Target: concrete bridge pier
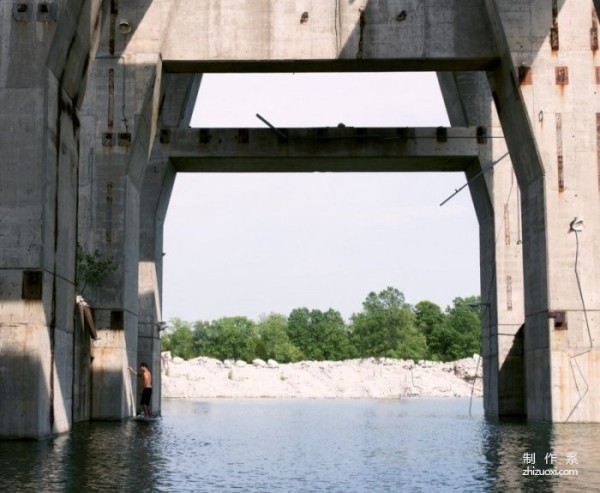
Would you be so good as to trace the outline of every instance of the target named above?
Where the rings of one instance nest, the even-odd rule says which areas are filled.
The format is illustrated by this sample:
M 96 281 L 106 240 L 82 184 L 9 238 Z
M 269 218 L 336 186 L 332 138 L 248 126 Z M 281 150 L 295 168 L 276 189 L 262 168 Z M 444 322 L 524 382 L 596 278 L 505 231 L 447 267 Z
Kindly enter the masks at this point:
M 102 47 L 91 72 L 90 82 L 82 110 L 82 116 L 86 123 L 81 139 L 81 176 L 78 242 L 85 251 L 91 253 L 97 250 L 103 257 L 113 259 L 118 267 L 100 287 L 87 286 L 82 294 L 92 308 L 98 332 L 98 339 L 93 342 L 91 370 L 91 400 L 90 418 L 95 419 L 119 419 L 134 413 L 132 377 L 128 376 L 126 370 L 129 359 L 128 350 L 134 362 L 137 343 L 137 330 L 130 329 L 137 320 L 137 298 L 126 297 L 127 290 L 137 289 L 137 271 L 135 278 L 130 274 L 124 245 L 133 241 L 137 242 L 137 237 L 129 238 L 128 232 L 136 228 L 135 224 L 123 217 L 127 212 L 131 217 L 131 209 L 139 209 L 138 200 L 126 172 L 127 165 L 130 157 L 130 137 L 121 124 L 112 123 L 110 112 L 107 120 L 99 119 L 107 113 L 100 112 L 97 106 L 110 99 L 108 94 L 113 87 L 123 88 L 125 84 L 107 84 L 107 79 L 124 72 L 118 56 L 112 57 L 103 55 Z M 117 133 L 121 140 L 117 141 Z
M 139 302 L 137 353 L 138 367 L 140 362 L 147 362 L 153 377 L 153 386 L 152 409 L 156 412 L 160 411 L 161 391 L 160 331 L 165 323 L 162 318 L 163 229 L 169 198 L 175 179 L 175 172 L 169 162 L 159 157 L 154 157 L 149 161 L 148 171 L 144 180 L 140 224 L 139 269 L 138 280 Z M 138 403 L 142 388 L 138 388 Z
M 482 72 L 448 72 L 437 74 L 449 117 L 452 125 L 478 127 L 486 130 L 480 135 L 486 150 L 483 154 L 482 173 L 469 181 L 479 225 L 480 239 L 481 317 L 482 321 L 482 349 L 484 380 L 484 408 L 487 416 L 525 416 L 525 381 L 523 357 L 522 327 L 524 322 L 522 248 L 520 221 L 519 189 L 505 143 L 487 79 Z
M 120 8 L 120 34 L 115 34 L 115 17 L 106 27 L 92 71 L 92 81 L 85 98 L 86 131 L 81 167 L 90 167 L 88 194 L 85 198 L 87 182 L 82 183 L 81 199 L 87 201 L 87 207 L 81 207 L 79 241 L 86 251 L 98 251 L 103 255 L 115 259 L 119 267 L 105 284 L 89 292 L 89 303 L 94 308 L 99 338 L 94 344 L 92 355 L 92 395 L 91 418 L 96 419 L 120 419 L 136 413 L 137 378 L 126 370 L 128 366 L 136 367 L 145 359 L 154 375 L 160 374 L 158 340 L 159 303 L 155 299 L 158 278 L 153 266 L 140 259 L 140 252 L 146 255 L 147 244 L 141 245 L 151 237 L 140 236 L 141 222 L 148 219 L 141 217 L 141 192 L 157 124 L 161 92 L 160 35 L 168 20 L 163 14 L 161 2 L 155 2 L 147 10 Z M 142 299 L 143 316 L 139 317 L 140 299 L 138 289 L 141 278 Z M 155 403 L 158 408 L 160 392 L 156 392 Z M 159 375 L 153 385 L 160 387 Z
M 163 152 L 169 149 L 171 128 L 187 128 L 190 122 L 202 75 L 185 75 L 163 74 L 162 103 L 159 118 L 159 129 L 156 135 L 152 153 L 145 171 L 141 193 L 138 289 L 139 293 L 137 354 L 138 362 L 146 361 L 153 376 L 153 389 L 152 410 L 160 411 L 161 392 L 160 331 L 165 323 L 162 318 L 163 229 L 168 206 L 177 173 L 169 160 L 169 155 Z
M 598 159 L 598 72 L 596 54 L 598 48 L 593 33 L 598 27 L 597 17 L 591 0 L 584 2 L 567 1 L 551 5 L 531 4 L 526 15 L 527 22 L 514 22 L 515 18 L 523 18 L 522 3 L 514 1 L 498 2 L 486 0 L 486 6 L 500 54 L 500 64 L 488 74 L 493 97 L 521 191 L 523 238 L 525 315 L 524 344 L 527 414 L 529 418 L 557 422 L 596 422 L 600 420 L 600 390 L 596 384 L 600 377 L 600 365 L 596 343 L 600 330 L 597 315 L 600 305 L 597 248 L 600 238 Z M 584 218 L 584 223 L 574 222 L 576 218 Z
M 3 154 L 0 169 L 0 275 L 0 438 L 37 438 L 70 430 L 73 410 L 74 325 L 77 171 L 78 167 L 79 108 L 86 83 L 85 61 L 94 54 L 103 12 L 86 1 L 65 1 L 51 5 L 45 10 L 36 10 L 31 2 L 1 2 L 0 7 L 0 109 L 0 148 Z

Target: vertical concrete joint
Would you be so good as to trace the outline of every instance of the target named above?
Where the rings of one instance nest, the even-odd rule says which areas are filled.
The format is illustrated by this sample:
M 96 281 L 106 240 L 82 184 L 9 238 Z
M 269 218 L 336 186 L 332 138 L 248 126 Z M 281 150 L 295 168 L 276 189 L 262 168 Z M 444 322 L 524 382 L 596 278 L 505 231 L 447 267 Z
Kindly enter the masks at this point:
M 359 10 L 359 36 L 358 49 L 356 59 L 362 59 L 363 57 L 364 31 L 366 23 L 365 16 L 365 12 L 362 6 Z
M 115 74 L 114 72 L 114 68 L 110 68 L 108 72 L 108 106 L 107 110 L 108 114 L 107 123 L 108 129 L 112 130 L 114 123 L 114 78 Z
M 504 207 L 504 243 L 507 247 L 511 244 L 510 229 L 510 213 L 509 204 L 505 202 Z
M 590 39 L 590 48 L 592 52 L 598 51 L 598 37 L 597 16 L 594 8 L 592 8 L 591 18 Z
M 552 51 L 559 51 L 559 33 L 557 17 L 558 17 L 558 11 L 557 0 L 552 0 L 552 26 L 550 32 L 550 42 Z
M 600 190 L 600 113 L 596 113 L 596 149 L 597 167 L 598 187 L 599 192 Z
M 563 192 L 565 188 L 564 183 L 564 167 L 563 150 L 562 127 L 562 116 L 559 112 L 556 115 L 556 136 L 557 162 L 558 184 L 558 191 Z
M 105 231 L 105 239 L 107 244 L 111 244 L 112 240 L 112 213 L 113 191 L 113 186 L 112 182 L 108 182 L 106 188 L 106 214 L 105 218 L 106 222 Z
M 115 51 L 115 39 L 116 27 L 118 11 L 119 11 L 118 6 L 118 0 L 111 0 L 110 11 L 109 36 L 109 51 L 110 55 L 114 55 Z

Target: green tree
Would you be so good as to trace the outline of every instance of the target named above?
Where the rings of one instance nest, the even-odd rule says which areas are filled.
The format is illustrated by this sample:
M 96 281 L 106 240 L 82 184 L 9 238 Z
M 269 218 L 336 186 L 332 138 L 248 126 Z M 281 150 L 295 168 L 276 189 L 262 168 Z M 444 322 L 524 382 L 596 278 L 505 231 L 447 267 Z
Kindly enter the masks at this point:
M 349 334 L 342 316 L 339 312 L 331 309 L 325 312 L 318 310 L 309 310 L 305 307 L 292 310 L 288 318 L 288 334 L 291 341 L 302 353 L 303 359 L 316 360 L 340 360 L 352 357 L 356 354 L 349 341 Z
M 404 294 L 397 289 L 392 287 L 388 287 L 379 293 L 370 292 L 363 303 L 363 311 L 370 313 L 382 312 L 388 310 L 395 310 L 405 307 L 405 299 Z
M 460 351 L 458 358 L 470 357 L 475 353 L 480 354 L 481 350 L 481 309 L 489 310 L 489 305 L 480 305 L 480 299 L 477 295 L 465 298 L 454 298 L 453 305 L 448 311 L 448 324 L 459 334 L 458 344 Z
M 161 334 L 161 342 L 162 350 L 171 352 L 173 356 L 178 356 L 185 359 L 189 359 L 197 356 L 194 350 L 193 335 L 192 330 L 189 323 L 178 318 L 170 319 L 170 328 Z
M 258 357 L 265 360 L 272 359 L 284 363 L 301 360 L 301 352 L 291 341 L 287 332 L 287 318 L 282 314 L 271 313 L 257 323 L 258 340 L 256 350 Z
M 419 302 L 415 305 L 414 310 L 416 317 L 416 324 L 420 331 L 427 336 L 439 327 L 444 325 L 446 322 L 446 316 L 440 307 L 436 304 L 430 301 L 424 301 Z
M 85 252 L 82 247 L 78 244 L 76 255 L 76 284 L 78 292 L 83 294 L 87 286 L 97 287 L 101 286 L 108 277 L 112 273 L 118 268 L 117 264 L 111 257 L 107 257 L 103 255 L 96 249 L 93 254 Z
M 330 309 L 326 312 L 321 312 L 317 310 L 316 316 L 312 316 L 317 325 L 315 331 L 318 335 L 318 339 L 321 349 L 322 359 L 337 361 L 351 358 L 356 356 L 356 352 L 350 343 L 349 332 L 341 315 L 337 310 Z
M 352 316 L 352 340 L 360 355 L 364 357 L 389 357 L 403 359 L 423 359 L 427 354 L 427 344 L 425 336 L 416 326 L 416 317 L 410 305 L 406 304 L 404 295 L 395 288 L 389 287 L 379 293 L 371 292 L 363 303 L 363 311 Z
M 430 359 L 437 361 L 451 361 L 457 359 L 461 359 L 457 355 L 461 354 L 459 340 L 459 336 L 455 330 L 447 324 L 436 327 L 429 335 L 427 339 L 430 355 Z
M 445 352 L 440 350 L 440 339 L 443 339 L 443 335 L 448 332 L 448 323 L 447 316 L 437 304 L 429 301 L 421 301 L 415 305 L 414 310 L 416 317 L 416 324 L 418 328 L 425 336 L 427 341 L 428 351 L 427 358 L 435 361 L 445 360 Z
M 453 299 L 453 305 L 446 310 L 446 324 L 435 326 L 428 336 L 428 342 L 431 358 L 436 360 L 449 361 L 469 357 L 480 352 L 481 342 L 481 322 L 479 312 L 479 297 L 468 297 Z
M 225 317 L 212 322 L 210 328 L 210 344 L 211 352 L 210 356 L 223 360 L 228 359 L 241 359 L 245 361 L 252 361 L 256 356 L 256 349 L 257 337 L 256 328 L 254 322 L 246 317 L 239 316 L 237 317 Z
M 194 351 L 197 356 L 212 356 L 213 352 L 212 341 L 211 337 L 212 331 L 210 322 L 204 321 L 194 321 L 192 332 L 193 334 L 193 343 Z

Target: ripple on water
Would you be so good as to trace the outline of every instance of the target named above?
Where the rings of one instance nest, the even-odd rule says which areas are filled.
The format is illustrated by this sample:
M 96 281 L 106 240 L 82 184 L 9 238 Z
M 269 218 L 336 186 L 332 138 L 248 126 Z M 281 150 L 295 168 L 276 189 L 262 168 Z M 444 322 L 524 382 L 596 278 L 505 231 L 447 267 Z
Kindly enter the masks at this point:
M 488 421 L 483 418 L 480 399 L 475 401 L 473 416 L 469 416 L 469 399 L 424 399 L 420 400 L 234 400 L 166 401 L 163 406 L 164 419 L 154 423 L 118 422 L 85 423 L 76 426 L 72 432 L 50 440 L 26 442 L 0 442 L 0 491 L 161 491 L 234 491 L 238 492 L 281 491 L 373 492 L 386 491 L 578 491 L 600 490 L 600 427 L 593 425 L 557 425 Z M 571 465 L 580 475 L 571 477 L 523 476 L 524 454 L 535 454 L 539 467 L 548 453 L 556 455 L 555 469 L 568 467 L 563 462 L 574 452 L 579 464 Z

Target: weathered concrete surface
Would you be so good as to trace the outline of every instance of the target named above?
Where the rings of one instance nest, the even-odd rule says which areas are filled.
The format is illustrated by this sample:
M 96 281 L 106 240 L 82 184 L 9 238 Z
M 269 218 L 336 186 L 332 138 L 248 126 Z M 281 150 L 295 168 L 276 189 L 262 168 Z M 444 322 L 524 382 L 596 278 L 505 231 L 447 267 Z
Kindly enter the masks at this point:
M 360 172 L 427 171 L 431 172 L 464 171 L 472 164 L 478 161 L 481 146 L 478 142 L 476 128 L 402 128 L 398 129 L 380 128 L 335 128 L 294 129 L 279 130 L 287 135 L 286 139 L 269 129 L 180 129 L 170 131 L 161 144 L 164 153 L 168 155 L 175 169 L 180 172 Z
M 596 313 L 600 308 L 600 271 L 595 257 L 600 239 L 599 177 L 597 19 L 592 0 L 564 0 L 559 2 L 410 0 L 316 2 L 161 0 L 124 2 L 66 0 L 0 3 L 0 192 L 0 436 L 40 436 L 67 430 L 75 418 L 122 418 L 135 412 L 136 385 L 125 369 L 145 359 L 157 366 L 162 224 L 175 170 L 257 171 L 326 169 L 334 171 L 365 169 L 463 169 L 470 178 L 509 151 L 514 174 L 503 160 L 470 185 L 480 228 L 487 411 L 493 415 L 524 408 L 529 418 L 556 421 L 600 421 L 600 400 Z M 177 96 L 164 71 L 180 74 L 207 71 L 315 71 L 425 70 L 483 72 L 486 78 L 455 75 L 441 82 L 453 124 L 486 128 L 474 158 L 441 156 L 448 146 L 426 159 L 408 158 L 421 151 L 418 142 L 385 143 L 387 156 L 374 158 L 378 141 L 356 134 L 348 142 L 292 140 L 283 145 L 272 132 L 250 133 L 247 145 L 228 135 L 229 154 L 219 161 L 216 141 L 201 142 L 199 132 L 179 129 L 189 111 L 189 85 Z M 77 240 L 88 251 L 98 250 L 115 258 L 120 266 L 104 287 L 85 293 L 97 317 L 100 339 L 89 348 L 74 325 L 75 253 Z M 79 364 L 72 358 L 90 349 L 90 366 Z M 575 217 L 583 217 L 583 231 L 569 228 Z M 345 132 L 358 134 L 360 129 L 328 129 L 327 133 Z M 406 160 L 404 166 L 395 162 L 394 153 Z M 17 387 L 11 383 L 16 378 L 29 384 Z M 317 165 L 320 152 L 328 164 Z M 89 407 L 81 403 L 90 394 Z
M 369 0 L 363 3 L 348 0 L 327 2 L 296 0 L 283 3 L 275 0 L 242 3 L 229 0 L 219 2 L 191 1 L 181 1 L 174 11 L 162 50 L 163 62 L 167 70 L 175 72 L 284 71 L 483 70 L 493 65 L 497 52 L 490 32 L 484 5 L 480 2 L 465 2 L 461 0 Z
M 479 126 L 490 130 L 495 137 L 485 141 L 486 151 L 483 166 L 486 172 L 477 180 L 486 193 L 473 197 L 480 230 L 481 315 L 483 327 L 483 365 L 485 377 L 484 409 L 488 416 L 505 416 L 526 415 L 525 400 L 525 382 L 523 354 L 523 331 L 518 332 L 524 322 L 522 256 L 519 190 L 504 141 L 502 132 L 485 73 L 438 73 L 441 89 L 452 125 L 464 125 Z M 476 186 L 472 182 L 471 191 Z
M 92 385 L 93 389 L 92 418 L 119 419 L 135 414 L 137 386 L 135 377 L 125 371 L 128 366 L 139 367 L 138 354 L 138 271 L 140 240 L 140 190 L 155 134 L 161 91 L 161 76 L 160 47 L 173 2 L 154 1 L 113 5 L 116 9 L 104 28 L 96 59 L 91 71 L 91 80 L 82 109 L 87 124 L 82 133 L 82 162 L 92 180 L 82 181 L 84 207 L 80 206 L 78 242 L 88 251 L 98 250 L 117 261 L 118 268 L 105 285 L 90 292 L 88 297 L 98 319 L 99 339 L 93 343 Z
M 522 201 L 525 307 L 524 346 L 528 417 L 558 421 L 598 421 L 598 391 L 593 384 L 599 369 L 592 363 L 579 375 L 576 367 L 581 358 L 578 353 L 588 350 L 590 364 L 597 350 L 593 347 L 598 328 L 584 322 L 584 313 L 589 317 L 598 309 L 598 271 L 594 260 L 599 231 L 595 226 L 598 199 L 596 107 L 595 49 L 590 36 L 590 27 L 598 29 L 592 2 L 563 2 L 554 10 L 550 8 L 524 9 L 520 2 L 487 2 L 487 6 L 503 61 L 489 76 L 493 94 L 520 187 Z M 576 216 L 586 217 L 586 231 L 579 234 L 579 242 L 569 226 Z M 568 325 L 558 322 L 564 311 Z M 566 328 L 569 338 L 561 335 Z
M 100 2 L 66 0 L 52 5 L 45 11 L 38 10 L 32 2 L 1 2 L 0 7 L 0 147 L 2 154 L 0 175 L 0 437 L 38 437 L 68 430 L 72 422 L 73 394 L 73 328 L 77 183 L 79 122 L 76 112 L 86 85 L 85 64 L 94 56 L 98 26 L 102 17 Z M 71 50 L 61 50 L 62 45 L 72 46 Z
M 138 281 L 139 285 L 138 350 L 137 354 L 139 362 L 147 362 L 150 368 L 158 370 L 153 372 L 153 392 L 151 406 L 154 411 L 160 411 L 161 391 L 160 331 L 163 327 L 162 313 L 162 279 L 163 229 L 169 201 L 175 180 L 176 172 L 167 155 L 163 154 L 160 141 L 164 139 L 163 132 L 159 132 L 144 177 L 141 195 L 139 267 Z M 164 79 L 162 103 L 159 124 L 161 128 L 169 128 L 188 127 L 201 80 L 201 75 L 181 75 L 167 74 Z M 138 388 L 138 403 L 142 388 Z

